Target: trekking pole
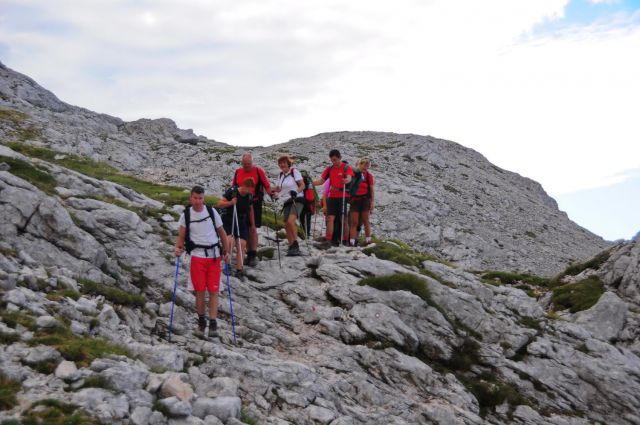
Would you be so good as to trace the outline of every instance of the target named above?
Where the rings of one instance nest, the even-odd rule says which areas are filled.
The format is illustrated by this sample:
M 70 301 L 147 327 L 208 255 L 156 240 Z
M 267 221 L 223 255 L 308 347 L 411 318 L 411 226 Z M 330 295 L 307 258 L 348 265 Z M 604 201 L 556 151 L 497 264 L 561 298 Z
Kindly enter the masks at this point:
M 172 325 L 174 314 L 174 309 L 176 298 L 176 292 L 179 273 L 180 261 L 180 256 L 176 256 L 176 267 L 174 283 L 171 312 L 170 319 L 169 332 L 168 337 L 168 341 L 171 342 L 172 329 Z
M 344 239 L 345 219 L 345 210 L 346 190 L 346 181 L 343 185 L 342 207 L 341 216 L 342 216 L 341 229 L 341 236 L 339 244 L 342 244 Z
M 317 236 L 316 232 L 317 218 L 318 213 L 317 209 L 317 205 L 315 205 L 315 199 L 314 202 L 314 212 L 313 231 L 313 239 L 315 240 Z
M 229 274 L 229 265 L 230 264 L 225 261 L 225 265 L 227 278 L 227 287 L 229 295 L 229 301 L 231 318 L 232 326 L 232 333 L 234 341 L 234 344 L 237 344 L 235 326 L 235 319 L 233 309 L 231 288 Z
M 236 247 L 237 258 L 240 258 L 240 265 L 243 270 L 244 252 L 242 252 L 242 247 L 240 238 L 240 234 L 238 218 L 236 205 L 234 205 L 233 218 L 235 221 L 236 227 L 238 234 L 238 238 L 236 239 L 234 235 L 234 239 Z
M 278 253 L 278 255 L 279 267 L 282 268 L 281 263 L 281 259 L 278 230 L 275 227 L 274 230 L 276 237 L 276 242 Z M 277 221 L 276 209 L 275 200 L 272 203 L 274 218 L 274 226 L 276 225 Z

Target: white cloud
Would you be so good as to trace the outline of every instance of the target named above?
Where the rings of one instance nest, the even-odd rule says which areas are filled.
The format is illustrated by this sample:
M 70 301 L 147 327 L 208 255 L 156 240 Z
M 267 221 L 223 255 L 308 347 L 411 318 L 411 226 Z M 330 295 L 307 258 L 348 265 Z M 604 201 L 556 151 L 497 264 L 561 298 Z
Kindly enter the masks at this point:
M 0 21 L 0 38 L 11 48 L 6 64 L 35 78 L 66 101 L 128 119 L 168 116 L 208 137 L 238 145 L 272 144 L 325 131 L 344 130 L 375 130 L 429 134 L 455 141 L 478 150 L 496 164 L 540 181 L 552 195 L 610 183 L 621 170 L 640 167 L 640 156 L 634 103 L 640 96 L 640 62 L 633 53 L 640 44 L 640 30 L 632 25 L 621 26 L 575 27 L 551 37 L 535 35 L 535 26 L 563 18 L 567 0 L 524 1 L 498 0 L 486 2 L 400 0 L 395 2 L 258 0 L 103 2 L 62 1 L 53 3 L 35 0 L 5 4 L 30 8 L 28 18 L 15 19 L 15 14 Z M 47 31 L 52 22 L 67 30 Z

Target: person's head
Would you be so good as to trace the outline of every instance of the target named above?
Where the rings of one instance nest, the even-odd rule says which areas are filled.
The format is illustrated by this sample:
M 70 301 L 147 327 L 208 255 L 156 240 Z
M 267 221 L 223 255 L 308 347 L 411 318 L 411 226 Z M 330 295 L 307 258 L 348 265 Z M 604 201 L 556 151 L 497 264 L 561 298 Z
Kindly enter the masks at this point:
M 202 186 L 196 185 L 191 189 L 190 196 L 190 202 L 193 208 L 199 211 L 203 207 L 204 203 L 204 195 L 205 191 Z
M 332 149 L 329 153 L 329 156 L 331 161 L 333 165 L 339 165 L 341 162 L 341 156 L 340 151 L 336 149 Z
M 358 162 L 358 168 L 362 171 L 366 171 L 369 167 L 370 166 L 370 162 L 369 158 L 363 157 L 365 158 L 361 158 Z
M 253 166 L 252 161 L 252 157 L 250 153 L 245 153 L 242 155 L 241 164 L 245 171 L 249 171 L 252 167 Z
M 242 196 L 243 196 L 250 192 L 252 188 L 256 187 L 255 186 L 254 178 L 248 177 L 243 180 L 242 184 L 238 187 L 238 190 Z
M 287 155 L 283 155 L 278 158 L 278 165 L 281 170 L 281 171 L 286 172 L 285 173 L 289 171 L 290 168 L 293 163 L 291 156 Z

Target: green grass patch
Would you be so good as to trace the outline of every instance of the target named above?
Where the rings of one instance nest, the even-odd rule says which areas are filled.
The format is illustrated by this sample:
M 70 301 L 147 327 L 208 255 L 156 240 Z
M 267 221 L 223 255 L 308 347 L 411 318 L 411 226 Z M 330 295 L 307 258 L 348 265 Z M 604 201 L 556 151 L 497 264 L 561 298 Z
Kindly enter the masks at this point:
M 548 287 L 550 280 L 545 278 L 540 277 L 524 273 L 517 273 L 497 271 L 479 272 L 481 278 L 487 283 L 493 284 L 497 283 L 502 284 L 514 285 L 522 283 L 544 287 Z
M 168 206 L 188 203 L 190 195 L 189 191 L 182 187 L 158 184 L 146 181 L 124 174 L 109 164 L 73 154 L 61 152 L 46 148 L 29 145 L 22 143 L 7 143 L 10 148 L 25 155 L 42 159 L 79 172 L 88 176 L 117 183 L 132 189 L 153 199 L 163 202 Z M 205 201 L 213 204 L 217 202 L 218 197 L 207 195 Z
M 523 326 L 540 331 L 542 330 L 541 324 L 540 320 L 538 320 L 528 317 L 521 317 L 519 323 Z
M 8 108 L 0 107 L 0 120 L 5 120 L 13 122 L 14 124 L 18 124 L 22 122 L 28 118 L 28 114 L 12 109 Z
M 46 299 L 53 301 L 58 302 L 62 300 L 66 297 L 68 297 L 76 301 L 80 298 L 81 294 L 75 290 L 66 288 L 68 289 L 63 289 L 54 291 L 47 294 Z
M 368 255 L 374 255 L 378 258 L 393 261 L 399 264 L 411 266 L 422 267 L 422 262 L 427 261 L 433 261 L 449 265 L 451 265 L 434 256 L 414 250 L 409 245 L 402 241 L 396 239 L 385 241 L 374 237 L 373 241 L 376 245 L 364 249 L 363 252 Z
M 11 409 L 17 405 L 17 401 L 16 396 L 17 392 L 20 391 L 21 387 L 20 383 L 14 381 L 7 378 L 0 372 L 0 410 L 7 410 Z
M 101 375 L 91 375 L 85 379 L 83 385 L 78 389 L 87 388 L 100 388 L 109 390 L 112 389 L 107 379 Z
M 79 367 L 87 367 L 94 359 L 103 357 L 107 354 L 113 354 L 131 356 L 127 349 L 109 342 L 100 338 L 80 337 L 74 334 L 66 327 L 58 327 L 60 328 L 45 330 L 39 330 L 34 337 L 29 343 L 31 346 L 42 345 L 47 345 L 56 348 L 66 360 L 73 361 L 77 363 Z
M 0 162 L 6 162 L 10 167 L 9 172 L 14 175 L 27 181 L 37 187 L 44 192 L 50 195 L 55 193 L 56 181 L 54 177 L 47 172 L 35 167 L 29 163 L 20 159 L 3 156 L 0 156 Z
M 589 354 L 590 352 L 590 351 L 586 345 L 587 344 L 583 343 L 577 347 L 576 350 L 580 351 L 586 354 Z
M 146 300 L 144 296 L 137 294 L 132 294 L 117 288 L 111 287 L 83 278 L 77 278 L 78 283 L 82 285 L 81 292 L 96 295 L 102 295 L 108 300 L 116 304 L 133 307 L 144 307 Z
M 385 276 L 369 277 L 362 279 L 358 282 L 358 285 L 365 285 L 384 291 L 393 291 L 406 290 L 418 296 L 430 305 L 434 304 L 429 291 L 424 281 L 416 275 L 409 273 L 397 273 L 395 274 Z
M 21 325 L 31 331 L 35 331 L 37 327 L 35 320 L 30 316 L 24 313 L 19 311 L 15 312 L 9 312 L 4 309 L 0 309 L 0 316 L 5 324 L 12 329 L 16 329 L 17 325 Z
M 95 419 L 90 417 L 76 406 L 52 399 L 45 399 L 33 403 L 28 410 L 23 413 L 22 418 L 22 425 L 94 425 L 98 423 Z
M 530 401 L 523 397 L 517 389 L 510 384 L 499 381 L 494 373 L 486 372 L 472 378 L 461 377 L 461 380 L 465 387 L 477 398 L 480 409 L 480 414 L 483 418 L 491 411 L 495 410 L 495 408 L 507 401 L 511 406 L 526 405 L 531 405 Z
M 568 309 L 572 313 L 588 309 L 597 303 L 600 297 L 605 291 L 604 285 L 597 276 L 590 276 L 590 277 L 577 283 L 569 284 L 558 287 L 553 290 L 552 300 L 555 310 L 559 310 Z
M 39 373 L 47 375 L 53 374 L 59 363 L 55 360 L 45 360 L 32 364 L 28 364 L 31 368 Z
M 0 344 L 5 345 L 6 345 L 12 344 L 21 340 L 20 335 L 17 333 L 9 333 L 1 332 L 0 330 Z
M 276 230 L 281 230 L 285 227 L 283 225 L 282 214 L 274 213 L 274 209 L 269 206 L 263 204 L 262 215 L 262 225 L 270 228 Z
M 18 252 L 14 249 L 9 247 L 0 246 L 0 254 L 4 255 L 6 257 L 16 257 L 18 256 Z
M 257 425 L 258 423 L 257 419 L 252 416 L 243 408 L 241 408 L 240 415 L 240 421 L 245 424 L 252 425 Z
M 153 411 L 157 411 L 161 413 L 166 417 L 170 417 L 171 416 L 169 408 L 165 405 L 159 400 L 155 400 L 152 405 L 152 409 Z
M 560 285 L 561 280 L 566 276 L 575 276 L 579 274 L 588 269 L 599 270 L 602 265 L 608 260 L 611 254 L 609 250 L 602 252 L 591 259 L 585 262 L 581 263 L 577 263 L 570 266 L 564 271 L 556 276 L 551 280 L 551 285 L 556 286 Z
M 461 372 L 469 371 L 473 365 L 481 364 L 479 353 L 480 346 L 478 342 L 470 338 L 465 338 L 462 345 L 455 350 L 450 358 L 446 363 L 447 368 L 453 369 L 455 371 L 463 371 Z

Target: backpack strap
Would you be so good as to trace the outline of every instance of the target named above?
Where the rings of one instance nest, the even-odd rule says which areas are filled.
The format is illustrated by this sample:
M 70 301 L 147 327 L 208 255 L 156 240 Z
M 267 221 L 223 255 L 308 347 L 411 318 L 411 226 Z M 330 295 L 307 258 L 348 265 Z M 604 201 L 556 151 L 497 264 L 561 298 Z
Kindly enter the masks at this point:
M 216 243 L 209 245 L 202 245 L 196 244 L 191 240 L 190 235 L 190 226 L 191 220 L 190 216 L 191 204 L 185 207 L 184 213 L 186 230 L 185 237 L 185 249 L 189 255 L 195 248 L 201 248 L 205 250 L 205 256 L 209 257 L 208 256 L 208 250 L 213 249 L 213 259 L 217 258 L 215 255 L 215 247 L 218 247 L 219 253 L 223 254 L 223 248 L 220 242 L 219 236 Z M 213 209 L 210 205 L 205 205 L 206 208 L 215 230 L 215 220 L 214 216 Z M 198 220 L 203 222 L 206 219 Z

